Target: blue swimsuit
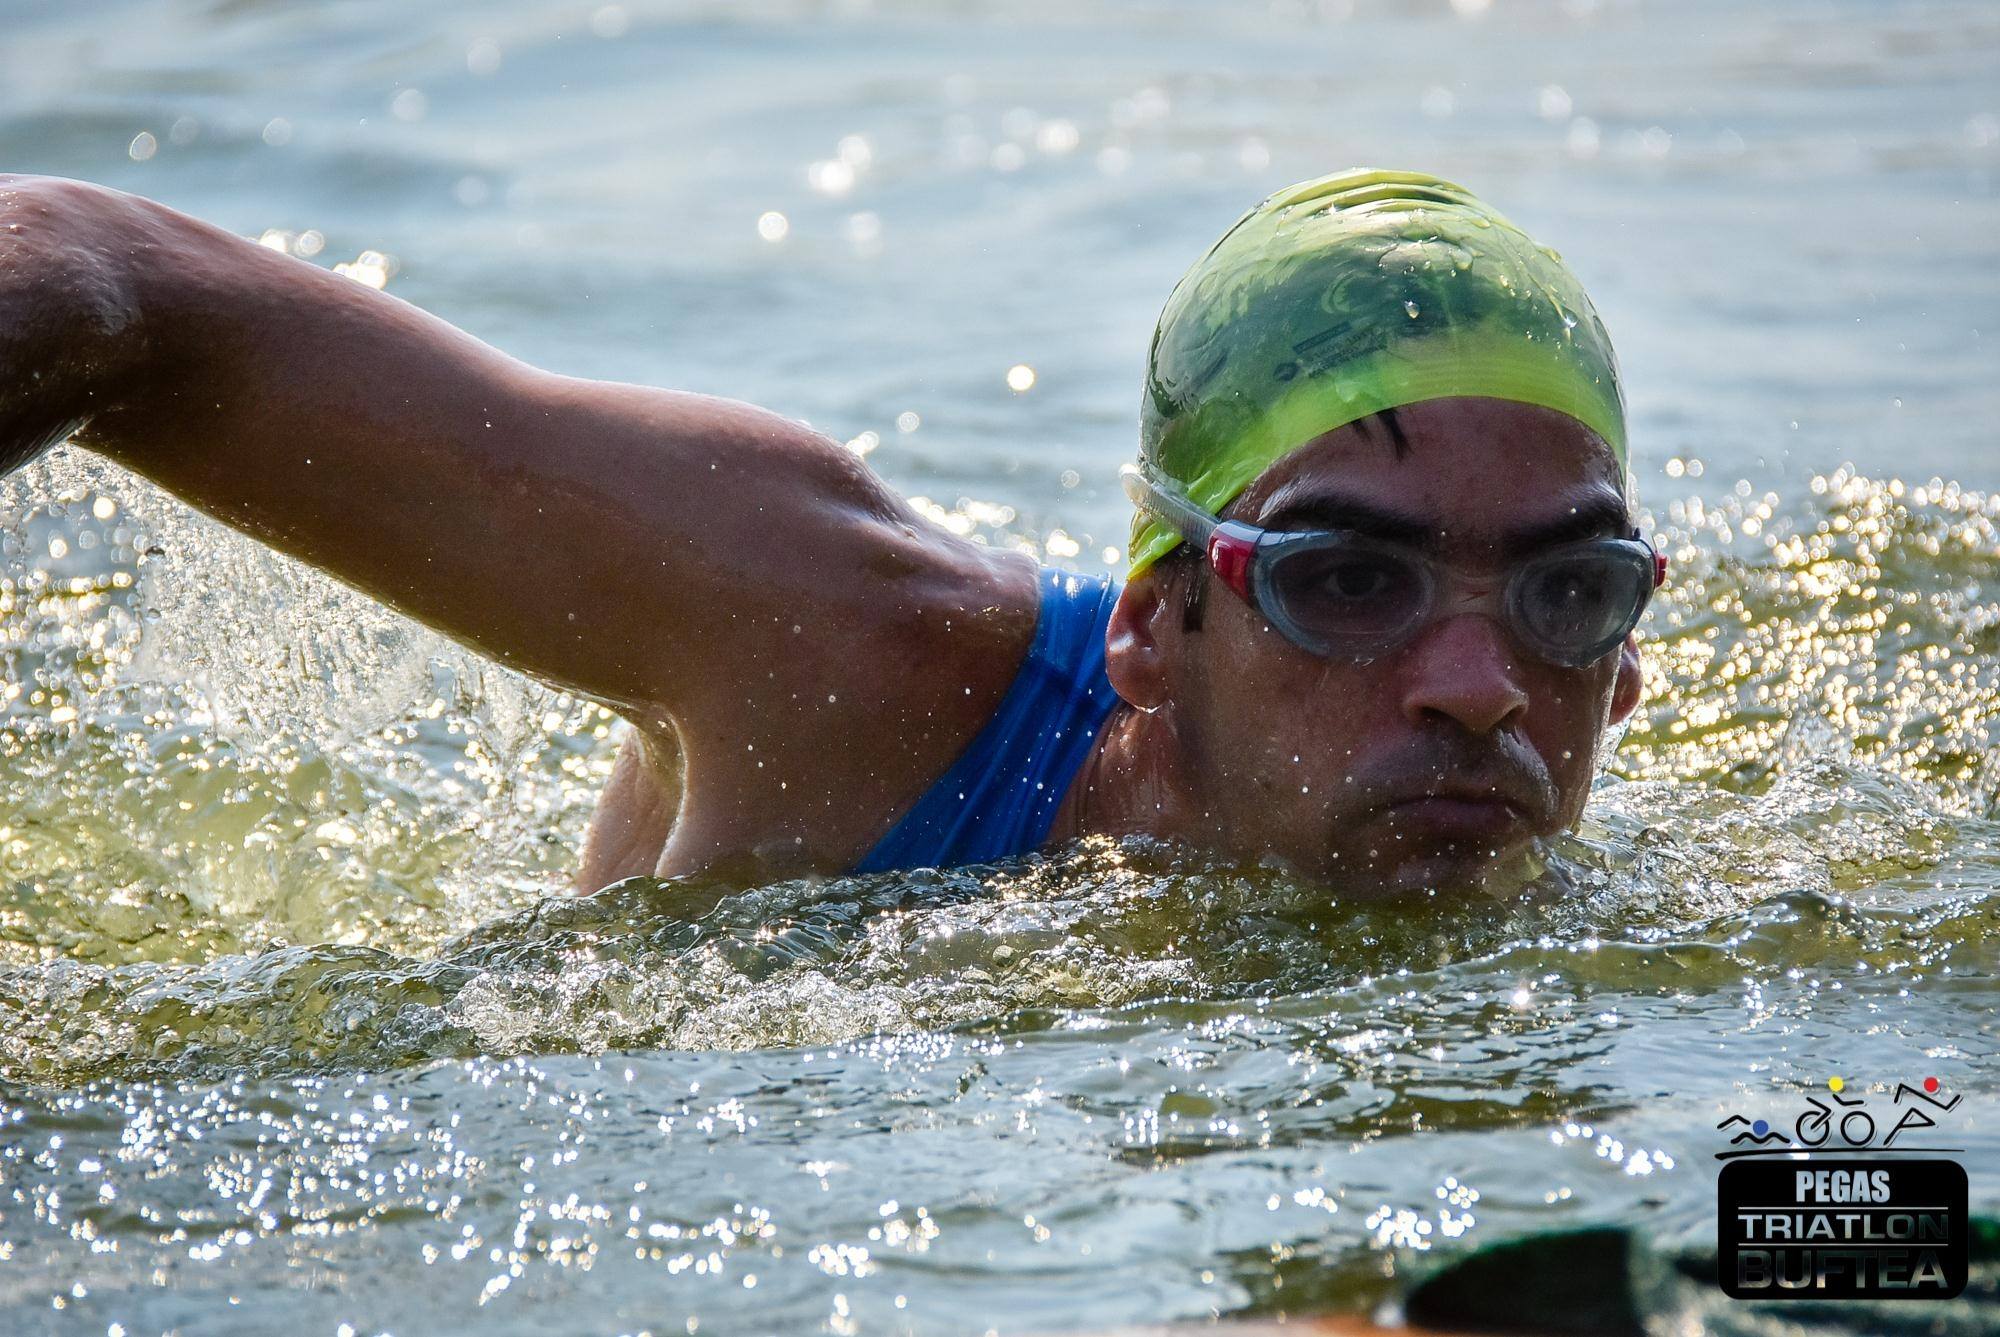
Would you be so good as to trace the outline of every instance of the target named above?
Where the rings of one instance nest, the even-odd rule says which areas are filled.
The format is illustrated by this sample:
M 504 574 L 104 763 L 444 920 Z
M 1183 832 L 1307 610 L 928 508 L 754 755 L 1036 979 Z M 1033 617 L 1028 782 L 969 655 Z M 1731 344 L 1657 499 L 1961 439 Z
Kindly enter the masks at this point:
M 1035 639 L 1000 706 L 961 756 L 853 869 L 862 873 L 986 862 L 1037 850 L 1046 838 L 1057 810 L 1117 698 L 1104 671 L 1106 629 L 1119 587 L 1103 577 L 1081 576 L 1043 568 Z

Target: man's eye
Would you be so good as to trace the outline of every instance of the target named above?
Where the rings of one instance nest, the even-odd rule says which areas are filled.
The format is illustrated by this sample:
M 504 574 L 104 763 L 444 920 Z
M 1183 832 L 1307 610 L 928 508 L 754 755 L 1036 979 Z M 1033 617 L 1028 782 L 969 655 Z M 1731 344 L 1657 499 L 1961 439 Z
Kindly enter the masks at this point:
M 1382 596 L 1396 586 L 1397 571 L 1389 564 L 1374 560 L 1354 559 L 1332 564 L 1323 576 L 1323 588 L 1328 595 L 1349 600 L 1362 600 Z
M 1413 565 L 1382 554 L 1322 551 L 1305 554 L 1281 563 L 1272 573 L 1274 590 L 1288 617 L 1323 634 L 1343 636 L 1384 635 L 1403 623 L 1415 608 L 1421 591 L 1421 576 Z
M 1601 602 L 1606 588 L 1606 582 L 1600 573 L 1593 570 L 1573 568 L 1562 572 L 1549 582 L 1549 594 L 1558 602 L 1565 605 L 1592 604 Z

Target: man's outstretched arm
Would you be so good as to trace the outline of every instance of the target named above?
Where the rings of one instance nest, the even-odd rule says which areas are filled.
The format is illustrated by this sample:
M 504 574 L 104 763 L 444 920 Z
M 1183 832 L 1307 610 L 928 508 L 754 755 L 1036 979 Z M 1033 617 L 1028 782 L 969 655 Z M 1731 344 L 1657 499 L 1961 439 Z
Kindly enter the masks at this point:
M 784 417 L 740 402 L 689 393 L 579 380 L 537 371 L 404 302 L 142 199 L 77 182 L 0 175 L 0 470 L 74 428 L 77 442 L 149 477 L 230 524 L 515 667 L 637 713 L 741 714 L 861 675 L 860 660 L 913 645 L 908 634 L 961 611 L 959 631 L 971 649 L 980 610 L 1003 613 L 999 641 L 1021 638 L 1023 577 L 921 520 L 844 447 Z M 867 671 L 883 704 L 896 700 L 900 667 L 879 660 Z

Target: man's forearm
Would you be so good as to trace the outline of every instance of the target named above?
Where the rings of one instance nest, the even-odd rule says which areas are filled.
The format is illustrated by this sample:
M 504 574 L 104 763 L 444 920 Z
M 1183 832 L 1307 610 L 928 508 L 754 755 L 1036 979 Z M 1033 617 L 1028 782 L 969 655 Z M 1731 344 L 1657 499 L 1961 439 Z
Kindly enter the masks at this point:
M 616 703 L 651 707 L 702 691 L 721 695 L 806 602 L 834 609 L 909 541 L 902 505 L 848 452 L 793 422 L 747 404 L 689 393 L 574 380 L 538 372 L 409 304 L 149 202 L 76 183 L 38 182 L 14 211 L 36 231 L 37 262 L 65 276 L 43 287 L 0 270 L 0 302 L 32 313 L 43 329 L 15 340 L 14 369 L 0 368 L 0 401 L 46 436 L 80 420 L 77 442 L 148 476 L 215 516 L 512 665 Z M 19 456 L 29 433 L 0 431 Z M 79 296 L 96 292 L 102 310 L 80 311 Z
M 132 316 L 119 357 L 101 358 L 75 440 L 134 470 L 242 531 L 320 568 L 506 662 L 575 684 L 577 660 L 550 644 L 548 608 L 614 573 L 579 570 L 583 544 L 559 551 L 560 523 L 536 522 L 564 504 L 545 497 L 554 479 L 551 409 L 534 398 L 538 374 L 411 305 L 157 205 L 122 197 L 71 215 L 71 252 L 85 251 L 129 300 Z M 603 499 L 579 495 L 566 505 L 590 511 Z
M 547 481 L 548 460 L 524 454 L 555 434 L 533 420 L 550 414 L 532 395 L 536 373 L 407 303 L 162 208 L 128 256 L 146 349 L 142 373 L 101 393 L 104 402 L 77 434 L 78 443 L 138 471 L 228 523 L 504 658 L 517 658 L 535 638 L 519 634 L 516 602 L 500 599 L 496 568 L 527 564 L 524 546 L 545 541 L 522 495 Z

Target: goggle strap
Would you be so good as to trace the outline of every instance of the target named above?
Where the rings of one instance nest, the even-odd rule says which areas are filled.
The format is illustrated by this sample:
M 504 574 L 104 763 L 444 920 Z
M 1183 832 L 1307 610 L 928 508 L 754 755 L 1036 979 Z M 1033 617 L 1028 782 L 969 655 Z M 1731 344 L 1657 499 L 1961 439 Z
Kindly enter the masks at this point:
M 1138 466 L 1127 463 L 1121 470 L 1121 481 L 1128 498 L 1138 507 L 1155 515 L 1183 539 L 1198 548 L 1205 548 L 1210 535 L 1217 526 L 1217 518 L 1202 510 L 1176 488 Z

